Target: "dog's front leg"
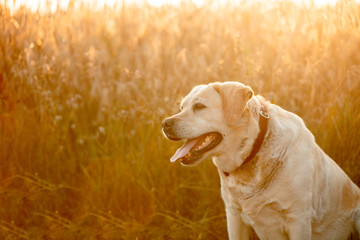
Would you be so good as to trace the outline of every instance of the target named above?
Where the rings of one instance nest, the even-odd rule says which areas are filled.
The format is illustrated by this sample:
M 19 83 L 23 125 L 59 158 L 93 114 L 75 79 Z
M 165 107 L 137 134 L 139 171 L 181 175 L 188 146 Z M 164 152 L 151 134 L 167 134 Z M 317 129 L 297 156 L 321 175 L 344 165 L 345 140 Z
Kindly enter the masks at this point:
M 241 212 L 239 209 L 233 208 L 226 208 L 227 224 L 229 239 L 232 240 L 248 240 L 250 236 L 250 234 L 251 228 L 244 223 L 241 217 Z

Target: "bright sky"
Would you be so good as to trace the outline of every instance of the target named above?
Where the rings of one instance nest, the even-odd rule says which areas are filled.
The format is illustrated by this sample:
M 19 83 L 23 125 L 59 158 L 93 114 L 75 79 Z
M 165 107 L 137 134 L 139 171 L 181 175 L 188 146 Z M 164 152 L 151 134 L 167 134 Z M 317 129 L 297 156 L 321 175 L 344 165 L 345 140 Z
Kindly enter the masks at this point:
M 43 10 L 51 8 L 51 11 L 55 11 L 58 3 L 62 8 L 66 8 L 68 5 L 70 0 L 1 0 L 2 3 L 7 1 L 7 6 L 9 6 L 12 10 L 17 8 L 22 5 L 25 5 L 29 7 L 33 10 L 37 10 L 39 8 Z M 164 4 L 178 5 L 182 0 L 79 0 L 83 2 L 91 4 L 92 6 L 96 6 L 100 8 L 104 7 L 104 5 L 112 6 L 117 3 L 118 5 L 123 3 L 127 4 L 134 3 L 147 3 L 153 6 L 160 6 Z M 301 5 L 303 4 L 307 5 L 313 2 L 318 6 L 328 5 L 334 5 L 338 0 L 289 0 Z M 195 4 L 200 6 L 204 3 L 213 2 L 219 3 L 226 2 L 241 2 L 241 0 L 229 0 L 225 1 L 217 0 L 213 1 L 205 0 L 190 0 Z M 266 2 L 270 2 L 273 0 L 246 0 L 249 1 Z M 79 2 L 78 0 L 74 2 Z

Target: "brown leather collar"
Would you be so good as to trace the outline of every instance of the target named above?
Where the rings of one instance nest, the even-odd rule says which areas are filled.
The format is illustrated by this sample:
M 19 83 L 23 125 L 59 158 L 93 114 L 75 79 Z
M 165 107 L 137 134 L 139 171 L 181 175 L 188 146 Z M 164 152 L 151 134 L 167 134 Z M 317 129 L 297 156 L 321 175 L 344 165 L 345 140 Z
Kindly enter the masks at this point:
M 235 171 L 247 163 L 252 159 L 253 159 L 256 154 L 258 153 L 263 143 L 266 133 L 267 133 L 269 116 L 265 107 L 263 106 L 262 106 L 259 113 L 259 125 L 260 131 L 254 143 L 253 144 L 252 150 L 248 157 L 247 157 L 239 167 L 234 170 Z M 229 176 L 230 173 L 225 171 L 223 172 L 225 176 Z

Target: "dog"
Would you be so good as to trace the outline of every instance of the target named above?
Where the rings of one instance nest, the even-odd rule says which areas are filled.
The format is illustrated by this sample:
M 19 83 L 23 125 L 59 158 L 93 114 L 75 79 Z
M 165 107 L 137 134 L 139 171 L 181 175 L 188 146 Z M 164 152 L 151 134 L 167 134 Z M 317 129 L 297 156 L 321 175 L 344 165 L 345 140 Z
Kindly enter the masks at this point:
M 336 240 L 348 238 L 350 234 L 358 234 L 360 230 L 360 190 L 345 173 L 316 143 L 314 137 L 299 116 L 269 102 L 260 96 L 256 96 L 250 87 L 238 82 L 218 82 L 194 87 L 181 103 L 179 113 L 162 121 L 162 132 L 169 140 L 176 141 L 185 140 L 184 145 L 178 149 L 170 160 L 172 162 L 180 161 L 182 165 L 189 166 L 194 165 L 211 156 L 220 176 L 221 186 L 221 194 L 225 204 L 229 239 L 249 239 L 253 230 L 260 239 L 280 240 L 285 239 L 297 240 L 316 239 Z

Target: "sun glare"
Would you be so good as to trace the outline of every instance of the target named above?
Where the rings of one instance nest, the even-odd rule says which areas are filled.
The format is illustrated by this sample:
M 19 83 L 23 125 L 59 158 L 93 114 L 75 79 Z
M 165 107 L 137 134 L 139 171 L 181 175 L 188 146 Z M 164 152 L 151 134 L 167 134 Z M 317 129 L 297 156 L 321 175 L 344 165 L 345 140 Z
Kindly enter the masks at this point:
M 69 0 L 32 0 L 22 0 L 8 1 L 4 0 L 11 10 L 17 9 L 21 6 L 25 6 L 29 8 L 34 11 L 38 10 L 43 11 L 50 11 L 54 12 L 58 7 L 62 9 L 66 9 L 71 1 Z M 82 3 L 87 4 L 95 8 L 101 9 L 105 6 L 111 7 L 115 5 L 130 4 L 146 4 L 157 7 L 164 5 L 178 5 L 184 0 L 81 0 Z M 313 4 L 317 6 L 334 5 L 339 1 L 335 0 L 288 0 L 300 5 L 306 5 Z M 219 0 L 215 1 L 203 0 L 191 0 L 191 2 L 199 6 L 210 3 L 215 5 L 219 5 L 227 3 L 240 3 L 244 0 L 231 0 L 223 1 Z M 265 3 L 278 2 L 282 0 L 250 0 L 250 2 L 267 2 Z M 358 0 L 355 1 L 358 2 Z

